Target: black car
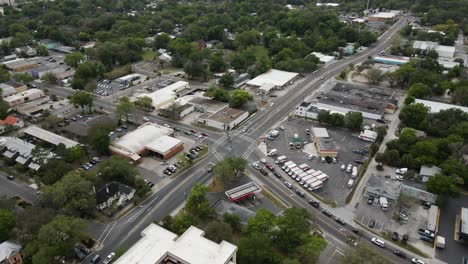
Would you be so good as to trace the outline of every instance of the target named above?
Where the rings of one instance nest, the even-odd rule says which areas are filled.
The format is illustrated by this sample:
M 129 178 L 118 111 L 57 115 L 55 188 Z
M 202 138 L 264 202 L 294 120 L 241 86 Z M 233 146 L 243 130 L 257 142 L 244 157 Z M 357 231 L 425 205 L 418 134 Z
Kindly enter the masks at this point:
M 374 228 L 375 226 L 375 220 L 371 219 L 373 220 L 370 220 L 369 224 L 368 222 L 368 227 L 370 228 Z
M 155 184 L 154 183 L 149 181 L 149 182 L 146 183 L 151 187 L 155 186 Z
M 401 240 L 403 244 L 406 244 L 408 240 L 409 237 L 408 234 L 405 234 L 403 235 Z
M 269 174 L 263 169 L 261 169 L 259 170 L 262 175 L 266 176 Z
M 363 164 L 364 163 L 363 160 L 355 160 L 353 161 L 357 164 Z
M 336 222 L 342 225 L 345 225 L 346 224 L 344 220 L 340 218 L 336 217 L 334 218 Z
M 392 240 L 397 241 L 399 237 L 399 234 L 397 232 L 393 232 L 392 235 Z
M 82 251 L 75 247 L 74 250 L 74 252 L 76 256 L 80 261 L 86 258 L 86 253 L 85 255 Z
M 431 205 L 431 203 L 427 202 L 423 202 L 423 205 L 424 209 L 430 209 Z
M 367 199 L 367 204 L 372 205 L 374 201 L 374 197 L 373 196 L 369 196 L 368 201 Z
M 311 199 L 310 201 L 309 199 L 309 204 L 310 204 L 315 207 L 318 208 L 320 207 L 320 203 L 316 201 Z
M 275 177 L 280 178 L 281 178 L 281 175 L 280 174 L 276 172 L 272 172 Z
M 301 190 L 299 188 L 294 191 L 300 196 L 303 197 L 305 197 L 305 193 Z
M 397 256 L 401 258 L 405 259 L 406 257 L 405 253 L 402 252 L 398 250 L 394 250 L 393 253 Z
M 326 210 L 322 210 L 322 213 L 327 216 L 330 217 L 332 216 L 332 213 Z
M 209 167 L 207 171 L 210 172 L 212 172 L 213 168 L 211 167 Z
M 420 239 L 429 243 L 433 243 L 434 241 L 435 240 L 430 237 L 425 236 L 421 236 Z
M 387 122 L 385 120 L 381 119 L 376 119 L 377 122 L 385 124 Z
M 176 131 L 180 131 L 180 129 L 176 127 L 174 127 L 172 128 Z
M 183 132 L 187 135 L 192 135 L 192 133 L 188 131 Z

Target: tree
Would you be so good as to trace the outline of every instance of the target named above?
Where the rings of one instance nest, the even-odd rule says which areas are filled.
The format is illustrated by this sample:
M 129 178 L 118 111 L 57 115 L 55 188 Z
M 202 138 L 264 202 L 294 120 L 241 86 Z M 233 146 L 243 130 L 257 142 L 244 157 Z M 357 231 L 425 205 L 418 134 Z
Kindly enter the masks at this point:
M 139 173 L 137 169 L 130 163 L 125 158 L 118 156 L 113 156 L 105 160 L 100 163 L 97 169 L 98 174 L 103 181 L 104 182 L 117 181 L 131 186 L 135 186 L 137 176 Z
M 2 120 L 6 118 L 8 114 L 9 108 L 9 107 L 1 98 L 0 101 L 0 119 L 2 119 Z
M 109 153 L 109 149 L 110 141 L 109 132 L 113 130 L 111 129 L 113 128 L 101 125 L 93 125 L 89 130 L 88 132 L 87 141 L 99 155 L 106 155 Z
M 271 237 L 266 234 L 262 233 L 253 233 L 248 236 L 241 238 L 238 245 L 238 255 L 237 255 L 239 263 L 245 263 L 268 264 L 279 264 L 280 259 L 276 252 L 274 251 L 272 246 Z
M 231 181 L 234 177 L 243 172 L 247 163 L 247 161 L 241 157 L 228 157 L 221 161 L 216 164 L 213 169 L 213 174 L 215 179 L 219 180 L 223 183 L 225 183 Z
M 14 79 L 19 82 L 26 84 L 27 84 L 33 81 L 34 79 L 31 75 L 24 73 L 17 73 L 13 75 L 13 79 Z
M 231 95 L 230 106 L 233 107 L 239 107 L 243 105 L 249 101 L 253 99 L 252 95 L 246 91 L 245 90 L 237 89 L 233 91 Z
M 164 33 L 160 34 L 155 37 L 154 45 L 156 49 L 166 49 L 168 45 L 171 40 L 170 36 L 168 34 Z
M 224 240 L 229 242 L 232 241 L 232 228 L 228 223 L 216 221 L 215 221 L 208 223 L 208 224 L 205 230 L 205 237 L 217 243 L 219 243 Z
M 409 105 L 415 102 L 415 98 L 412 96 L 408 96 L 405 98 L 404 105 Z
M 464 85 L 460 85 L 456 87 L 454 92 L 452 94 L 452 101 L 455 103 L 457 103 L 463 106 L 468 106 L 468 84 Z
M 377 35 L 369 31 L 364 31 L 359 34 L 358 43 L 363 46 L 368 46 L 377 40 Z
M 222 217 L 222 221 L 229 224 L 234 231 L 240 231 L 241 227 L 240 220 L 239 216 L 235 214 L 225 213 L 224 213 Z
M 416 83 L 416 84 L 411 85 L 408 91 L 408 96 L 421 99 L 429 97 L 431 95 L 432 91 L 430 87 L 424 84 L 420 83 Z
M 50 84 L 57 84 L 57 80 L 58 80 L 56 76 L 52 72 L 48 72 L 44 74 L 41 78 L 45 83 Z
M 195 216 L 191 214 L 186 212 L 182 212 L 175 216 L 173 220 L 172 227 L 172 231 L 177 234 L 181 235 L 183 233 L 191 226 L 197 225 L 198 224 L 200 220 Z
M 326 240 L 319 236 L 311 236 L 307 242 L 297 247 L 294 254 L 297 259 L 303 264 L 313 264 L 317 263 L 320 253 L 325 249 L 327 244 Z
M 48 50 L 44 45 L 38 45 L 36 48 L 37 55 L 42 56 L 47 56 L 49 55 Z
M 138 97 L 134 102 L 135 107 L 141 110 L 148 111 L 149 111 L 153 108 L 152 104 L 152 100 L 150 97 L 146 96 L 140 96 L 142 97 Z
M 366 246 L 362 245 L 358 245 L 358 246 L 352 249 L 351 248 L 347 250 L 344 256 L 339 263 L 346 264 L 388 264 L 389 262 L 385 259 L 383 259 L 379 253 L 372 249 Z
M 233 86 L 235 81 L 233 75 L 229 73 L 225 73 L 219 80 L 218 83 L 222 86 L 226 88 L 229 88 Z
M 425 121 L 429 112 L 429 108 L 420 103 L 414 103 L 416 104 L 405 105 L 401 111 L 399 115 L 399 118 L 404 125 L 417 129 L 420 129 L 424 127 L 423 121 Z
M 220 52 L 216 52 L 212 54 L 209 61 L 209 67 L 211 72 L 222 72 L 224 71 L 226 66 L 224 61 L 223 54 Z
M 436 174 L 435 176 L 430 177 L 426 184 L 427 190 L 428 191 L 435 194 L 445 196 L 449 196 L 456 197 L 459 195 L 460 191 L 456 184 L 455 180 L 451 177 L 440 174 Z
M 10 211 L 2 209 L 0 211 L 0 241 L 4 241 L 10 238 L 10 235 L 14 226 L 15 226 L 15 218 L 14 214 Z
M 229 102 L 230 97 L 229 92 L 225 90 L 215 86 L 211 86 L 205 91 L 204 96 L 211 98 L 217 101 L 224 102 Z
M 371 68 L 367 70 L 365 74 L 364 74 L 370 84 L 378 84 L 384 80 L 385 76 L 385 75 L 382 71 L 382 70 L 374 68 Z
M 10 78 L 10 74 L 7 69 L 6 69 L 2 67 L 0 67 L 0 83 L 7 82 Z
M 213 212 L 209 202 L 206 197 L 207 187 L 203 185 L 197 183 L 193 187 L 187 200 L 185 208 L 187 212 L 197 217 L 203 221 L 207 219 Z
M 375 141 L 380 142 L 383 140 L 387 133 L 387 130 L 385 126 L 379 126 L 374 130 L 376 130 L 378 137 L 377 135 L 377 140 Z
M 70 101 L 73 105 L 81 107 L 83 112 L 85 111 L 85 107 L 88 107 L 89 112 L 91 112 L 91 108 L 93 104 L 93 99 L 92 95 L 86 92 L 81 91 L 77 91 L 76 93 L 69 97 Z
M 302 245 L 306 242 L 310 233 L 311 229 L 311 225 L 309 221 L 311 217 L 310 213 L 306 209 L 302 208 L 296 208 L 295 207 L 284 210 L 283 214 L 276 221 L 277 225 L 277 229 L 275 232 L 275 241 L 278 246 L 286 252 L 290 252 Z
M 360 129 L 363 121 L 363 117 L 361 112 L 353 112 L 351 111 L 346 114 L 344 118 L 346 127 L 350 129 L 356 130 Z
M 53 220 L 56 212 L 50 208 L 43 208 L 36 205 L 26 207 L 26 208 L 17 214 L 16 221 L 17 225 L 16 234 L 20 241 L 27 244 L 31 242 L 36 238 L 40 228 Z
M 125 121 L 128 122 L 128 118 L 132 111 L 133 111 L 135 107 L 134 103 L 131 102 L 128 97 L 124 96 L 125 97 L 120 98 L 115 110 L 116 114 L 120 121 L 123 117 L 125 117 Z
M 47 166 L 42 166 L 39 172 L 39 176 L 41 180 L 44 184 L 49 185 L 53 184 L 58 181 L 67 173 L 73 169 L 73 166 L 63 160 L 59 159 L 51 159 L 47 161 Z
M 84 159 L 86 155 L 86 154 L 83 148 L 82 147 L 77 145 L 78 146 L 74 146 L 67 149 L 66 158 L 65 156 L 66 161 L 71 163 L 77 161 L 75 162 L 81 163 Z
M 246 234 L 251 236 L 255 234 L 263 234 L 269 237 L 272 237 L 276 224 L 276 218 L 274 214 L 270 211 L 266 209 L 259 209 L 254 216 L 248 219 L 248 224 L 244 227 L 242 231 Z
M 79 64 L 83 61 L 84 61 L 84 56 L 82 53 L 78 52 L 74 52 L 66 55 L 64 59 L 65 64 L 73 68 L 77 68 Z

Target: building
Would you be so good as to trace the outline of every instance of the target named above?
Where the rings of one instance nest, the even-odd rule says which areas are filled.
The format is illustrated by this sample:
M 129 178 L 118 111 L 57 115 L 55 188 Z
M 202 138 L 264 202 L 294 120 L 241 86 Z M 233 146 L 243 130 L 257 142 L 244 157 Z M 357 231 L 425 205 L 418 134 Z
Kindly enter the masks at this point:
M 443 110 L 446 110 L 454 108 L 459 109 L 466 113 L 468 113 L 468 107 L 465 107 L 457 105 L 443 103 L 425 100 L 420 99 L 416 99 L 415 102 L 415 103 L 419 103 L 424 105 L 424 106 L 428 107 L 430 112 L 433 113 L 437 113 Z
M 33 88 L 35 89 L 30 89 L 23 92 L 19 93 L 3 98 L 3 99 L 8 106 L 13 107 L 20 105 L 29 101 L 31 101 L 45 96 L 44 92 L 42 90 Z
M 322 64 L 328 64 L 336 59 L 334 58 L 336 57 L 332 56 L 326 55 L 322 53 L 318 52 L 313 52 L 309 54 L 312 55 L 313 55 L 319 59 L 321 65 Z
M 0 0 L 0 5 L 7 5 L 12 6 L 16 5 L 16 0 Z
M 159 114 L 163 116 L 168 117 L 175 119 L 180 119 L 191 113 L 195 111 L 195 109 L 194 105 L 189 103 L 189 101 L 184 98 L 177 98 L 173 103 L 160 108 Z
M 29 57 L 32 57 L 37 55 L 37 50 L 29 46 L 23 46 L 25 47 L 21 47 L 15 48 L 15 53 L 19 56 L 25 55 Z
M 458 224 L 456 229 L 455 232 L 455 234 L 458 228 L 459 239 L 461 240 L 468 241 L 468 208 L 462 208 L 460 209 L 459 220 L 459 224 Z M 458 218 L 457 216 L 457 220 L 458 222 Z
M 33 125 L 27 127 L 24 131 L 25 134 L 37 139 L 39 139 L 50 144 L 54 146 L 59 146 L 57 145 L 63 144 L 66 148 L 70 148 L 79 145 L 79 143 L 77 142 L 64 137 L 43 129 L 37 126 Z
M 370 130 L 364 130 L 360 132 L 359 138 L 362 140 L 370 142 L 374 142 L 376 141 L 378 137 L 378 133 L 375 132 Z
M 184 145 L 183 141 L 172 137 L 174 134 L 174 130 L 166 127 L 157 125 L 158 124 L 147 122 L 136 129 L 130 132 L 111 143 L 110 150 L 114 154 L 123 156 L 135 162 L 141 161 L 142 156 L 149 155 L 153 155 L 162 159 L 168 159 L 184 149 Z
M 326 93 L 313 102 L 310 107 L 315 107 L 317 111 L 329 111 L 332 113 L 338 113 L 345 115 L 349 112 L 361 112 L 364 118 L 375 120 L 382 118 L 384 113 L 392 113 L 396 110 L 397 102 L 395 98 L 395 92 L 393 89 L 378 87 L 356 85 L 343 82 L 338 82 Z
M 2 98 L 4 98 L 13 95 L 17 93 L 14 87 L 11 86 L 5 83 L 0 83 L 1 97 Z
M 415 50 L 419 50 L 424 51 L 426 52 L 430 50 L 434 50 L 438 53 L 439 57 L 448 58 L 454 58 L 455 48 L 454 46 L 450 46 L 440 45 L 436 42 L 426 41 L 419 41 L 417 40 L 413 42 L 413 47 Z
M 322 157 L 337 157 L 339 149 L 335 142 L 330 137 L 326 128 L 312 127 L 311 133 L 312 135 L 312 141 L 314 144 L 316 148 L 318 155 Z
M 0 244 L 0 264 L 21 264 L 23 263 L 21 255 L 21 252 L 22 246 L 18 244 L 11 241 L 4 241 L 4 242 Z
M 237 89 L 238 88 L 242 86 L 247 82 L 250 81 L 250 74 L 248 73 L 242 73 L 234 78 L 234 83 L 233 87 Z
M 170 104 L 171 103 L 177 98 L 177 93 L 185 89 L 189 89 L 189 83 L 184 81 L 179 81 L 156 91 L 148 94 L 143 94 L 137 95 L 135 99 L 137 98 L 146 96 L 151 98 L 152 100 L 152 104 L 155 110 L 158 110 L 163 107 Z
M 24 122 L 20 119 L 14 116 L 10 115 L 3 120 L 0 120 L 0 134 L 1 134 L 11 129 L 16 129 L 24 127 Z
M 181 236 L 175 234 L 155 224 L 151 224 L 141 232 L 142 238 L 130 248 L 119 258 L 113 263 L 118 264 L 133 264 L 137 263 L 142 264 L 168 264 L 172 263 L 183 264 L 236 264 L 236 258 L 237 246 L 225 241 L 223 241 L 219 244 L 207 239 L 203 237 L 205 231 L 193 226 L 189 227 Z
M 113 127 L 117 126 L 118 122 L 118 120 L 112 116 L 108 115 L 100 115 L 91 119 L 87 119 L 84 121 L 80 121 L 72 122 L 63 129 L 73 136 L 84 137 L 88 136 L 89 131 L 91 127 L 98 125 L 102 125 L 106 126 Z
M 420 174 L 421 180 L 422 182 L 426 182 L 428 181 L 430 177 L 434 176 L 442 171 L 441 168 L 440 168 L 436 166 L 430 166 L 422 165 L 420 169 L 419 176 Z
M 260 87 L 267 83 L 275 85 L 277 88 L 281 88 L 285 87 L 285 86 L 293 83 L 293 81 L 300 75 L 297 73 L 284 71 L 272 69 L 270 69 L 270 70 L 264 73 L 259 75 L 253 79 L 248 81 L 247 80 L 247 85 L 255 87 Z
M 31 169 L 36 171 L 40 169 L 39 163 L 35 161 L 32 154 L 31 154 L 36 145 L 30 143 L 24 140 L 20 139 L 16 137 L 0 137 L 0 153 L 5 157 L 10 159 Z M 49 154 L 43 162 L 46 163 L 48 158 L 49 159 L 55 156 L 50 151 Z
M 172 60 L 172 55 L 171 57 L 168 53 L 164 53 L 158 56 L 159 60 L 163 61 L 164 62 L 171 62 Z
M 384 178 L 384 176 L 372 174 L 369 178 L 368 182 L 366 183 L 364 195 L 367 196 L 371 196 L 375 198 L 384 197 L 393 202 L 397 201 L 399 196 L 401 192 L 402 186 L 401 182 L 392 180 L 390 179 Z
M 271 83 L 266 83 L 264 84 L 258 88 L 259 92 L 260 92 L 265 95 L 269 94 L 270 92 L 276 88 L 276 85 Z
M 31 69 L 31 74 L 34 78 L 39 79 L 43 77 L 45 75 L 49 73 L 51 73 L 55 75 L 56 76 L 63 73 L 67 71 L 68 67 L 64 66 L 58 66 L 52 67 L 46 66 L 44 65 L 32 70 Z
M 310 102 L 303 101 L 300 105 L 296 107 L 295 111 L 295 115 L 297 116 L 306 117 L 307 119 L 307 112 L 309 109 L 312 103 Z M 311 115 L 310 117 L 312 117 Z
M 125 205 L 126 202 L 133 199 L 136 190 L 124 184 L 116 182 L 110 182 L 96 191 L 96 206 L 98 210 L 102 210 L 106 208 L 114 205 L 119 206 Z
M 4 66 L 8 69 L 15 72 L 25 71 L 25 70 L 38 67 L 39 65 L 35 59 L 28 59 L 20 58 L 18 59 L 12 60 L 4 62 L 3 63 Z
M 5 83 L 3 83 L 14 88 L 16 92 L 16 93 L 20 93 L 26 91 L 28 89 L 27 85 L 20 82 L 13 81 L 9 81 Z
M 396 65 L 402 65 L 409 62 L 410 58 L 409 57 L 397 56 L 381 55 L 377 55 L 373 57 L 373 61 L 377 63 L 387 64 Z
M 253 196 L 257 193 L 259 193 L 263 190 L 253 181 L 236 187 L 226 191 L 225 193 L 228 199 L 233 202 L 237 202 L 247 198 Z
M 117 82 L 122 85 L 131 84 L 133 85 L 141 83 L 146 80 L 146 76 L 141 74 L 136 73 L 132 73 L 121 77 L 115 80 Z
M 249 113 L 245 111 L 228 107 L 226 107 L 215 113 L 206 113 L 201 115 L 197 117 L 196 121 L 199 123 L 218 129 L 223 131 L 232 129 L 238 125 L 248 117 Z
M 255 212 L 245 207 L 239 205 L 233 202 L 228 201 L 221 199 L 219 199 L 219 196 L 215 196 L 215 201 L 211 206 L 218 217 L 222 217 L 225 213 L 234 214 L 238 216 L 240 221 L 240 224 L 245 225 L 248 223 L 248 219 L 254 216 L 255 216 Z M 208 200 L 211 201 L 210 197 L 208 193 Z
M 196 96 L 196 97 L 191 98 L 188 102 L 193 105 L 194 105 L 195 111 L 205 113 L 211 113 L 213 114 L 218 112 L 227 107 L 228 107 L 228 104 L 223 102 L 216 101 L 205 97 L 200 97 Z
M 382 23 L 392 23 L 397 21 L 400 15 L 400 11 L 398 11 L 394 10 L 396 11 L 384 12 L 379 12 L 372 14 L 368 15 L 368 19 L 367 19 L 369 23 L 381 22 Z

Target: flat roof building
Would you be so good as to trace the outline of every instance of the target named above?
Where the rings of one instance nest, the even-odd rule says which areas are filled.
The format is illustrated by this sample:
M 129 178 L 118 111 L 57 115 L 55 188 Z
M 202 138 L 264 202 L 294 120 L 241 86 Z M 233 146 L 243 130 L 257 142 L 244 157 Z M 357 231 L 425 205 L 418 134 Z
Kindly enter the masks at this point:
M 57 146 L 61 144 L 65 145 L 66 148 L 70 148 L 79 145 L 79 143 L 59 135 L 43 129 L 37 126 L 33 125 L 31 125 L 24 130 L 24 133 L 28 135 L 46 142 L 51 144 L 55 146 Z
M 277 87 L 281 88 L 293 82 L 295 78 L 297 78 L 299 74 L 297 73 L 278 70 L 274 69 L 270 69 L 270 70 L 264 73 L 259 75 L 253 79 L 247 82 L 247 85 L 258 87 L 260 87 L 267 83 L 275 85 Z
M 437 113 L 443 110 L 447 110 L 453 108 L 459 109 L 466 113 L 468 113 L 468 107 L 461 106 L 457 105 L 443 103 L 425 100 L 420 99 L 416 99 L 415 102 L 416 103 L 420 103 L 429 108 L 429 111 L 432 113 Z
M 312 141 L 314 144 L 316 148 L 318 154 L 322 157 L 337 157 L 338 155 L 339 150 L 337 145 L 331 137 L 330 137 L 326 128 L 314 127 L 312 127 Z
M 312 55 L 313 55 L 318 58 L 321 64 L 326 64 L 330 63 L 330 62 L 335 60 L 335 57 L 333 56 L 326 55 L 322 53 L 318 52 L 313 52 L 309 54 Z
M 17 106 L 30 101 L 46 96 L 42 90 L 38 89 L 30 89 L 23 92 L 11 95 L 7 97 L 3 98 L 3 99 L 8 106 L 13 107 Z
M 189 88 L 189 83 L 184 81 L 179 81 L 156 91 L 148 94 L 140 94 L 135 97 L 136 99 L 140 97 L 150 97 L 152 100 L 152 106 L 157 110 L 171 103 L 178 97 L 177 93 L 185 89 Z
M 236 258 L 237 246 L 225 241 L 223 241 L 219 244 L 203 237 L 205 231 L 193 226 L 189 227 L 181 236 L 175 234 L 155 224 L 151 224 L 141 232 L 142 238 L 115 261 L 115 264 L 144 264 L 167 263 L 194 264 L 236 264 Z
M 402 65 L 409 62 L 410 58 L 409 57 L 397 56 L 391 56 L 385 55 L 387 56 L 378 55 L 373 57 L 373 61 L 379 63 L 395 65 Z
M 0 83 L 0 87 L 1 97 L 4 98 L 13 95 L 17 93 L 14 87 L 11 86 L 5 83 Z
M 145 155 L 151 154 L 163 159 L 168 159 L 185 148 L 182 140 L 171 137 L 174 133 L 174 130 L 166 127 L 157 125 L 157 124 L 148 122 L 111 143 L 110 149 L 112 153 L 123 156 L 131 160 L 136 162 L 140 161 L 141 157 Z
M 417 40 L 413 42 L 413 48 L 417 50 L 423 50 L 425 51 L 434 50 L 438 53 L 439 57 L 452 58 L 454 57 L 455 50 L 455 46 L 449 46 L 441 45 L 436 42 L 426 41 L 419 41 Z
M 223 131 L 226 130 L 231 130 L 247 118 L 249 114 L 247 111 L 245 111 L 228 107 L 226 107 L 215 113 L 206 113 L 201 115 L 197 118 L 197 122 Z
M 263 190 L 253 181 L 231 189 L 226 191 L 225 193 L 229 200 L 233 202 L 237 202 L 254 195 L 257 193 L 261 192 Z
M 37 146 L 33 144 L 19 138 L 15 137 L 0 137 L 0 152 L 3 156 L 8 158 L 31 169 L 36 171 L 40 169 L 39 163 L 35 161 L 32 152 L 35 148 Z M 47 162 L 47 160 L 55 156 L 50 151 L 44 162 Z
M 343 82 L 337 82 L 328 92 L 313 102 L 312 106 L 316 107 L 318 111 L 329 111 L 333 113 L 338 113 L 345 115 L 349 112 L 361 112 L 364 118 L 373 119 L 371 120 L 381 119 L 384 113 L 393 113 L 396 109 L 397 102 L 394 97 L 395 91 L 392 89 L 379 87 L 365 86 L 360 86 Z
M 12 71 L 18 72 L 33 68 L 40 66 L 39 65 L 36 60 L 37 59 L 28 59 L 20 58 L 18 59 L 12 60 L 4 62 L 3 61 L 3 66 L 4 64 L 6 68 Z
M 434 176 L 442 171 L 441 168 L 440 168 L 436 166 L 430 166 L 422 165 L 420 169 L 419 175 L 420 175 L 422 183 L 423 182 L 427 182 L 429 179 L 429 178 Z
M 381 197 L 385 197 L 392 201 L 397 201 L 401 191 L 402 186 L 401 182 L 385 178 L 383 176 L 379 175 L 372 174 L 369 178 L 368 182 L 366 183 L 365 192 L 365 196 L 371 196 L 375 198 Z
M 379 12 L 372 14 L 371 13 L 368 17 L 368 22 L 394 22 L 399 19 L 400 11 L 393 10 L 395 11 L 385 12 Z

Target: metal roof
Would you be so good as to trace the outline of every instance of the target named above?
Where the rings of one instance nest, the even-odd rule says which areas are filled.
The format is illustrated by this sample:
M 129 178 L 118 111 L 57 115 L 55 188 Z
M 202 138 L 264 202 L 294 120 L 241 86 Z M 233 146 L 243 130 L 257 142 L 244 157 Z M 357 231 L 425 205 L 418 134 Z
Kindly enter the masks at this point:
M 32 125 L 25 129 L 24 133 L 40 139 L 56 146 L 60 144 L 64 144 L 66 148 L 74 147 L 80 144 L 77 142 L 64 137 L 43 129 L 34 125 Z

